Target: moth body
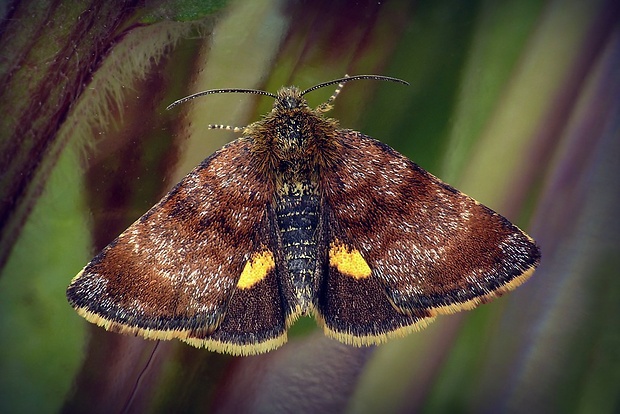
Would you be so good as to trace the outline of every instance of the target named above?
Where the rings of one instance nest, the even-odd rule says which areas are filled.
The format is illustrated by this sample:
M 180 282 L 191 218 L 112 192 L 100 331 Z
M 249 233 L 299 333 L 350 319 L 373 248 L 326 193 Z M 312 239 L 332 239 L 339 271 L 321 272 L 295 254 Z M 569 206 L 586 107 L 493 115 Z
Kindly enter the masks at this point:
M 300 315 L 312 314 L 327 336 L 355 346 L 378 344 L 425 327 L 435 316 L 474 308 L 515 288 L 531 276 L 540 260 L 540 251 L 534 240 L 502 216 L 438 179 L 387 145 L 353 130 L 341 129 L 336 121 L 324 116 L 340 89 L 325 103 L 312 110 L 303 95 L 325 85 L 363 79 L 402 81 L 374 75 L 359 75 L 321 84 L 302 92 L 297 87 L 284 87 L 276 94 L 261 91 L 234 89 L 205 91 L 180 100 L 174 104 L 208 93 L 247 92 L 275 97 L 274 108 L 264 118 L 244 128 L 242 136 L 211 155 L 179 182 L 168 194 L 92 259 L 68 286 L 67 297 L 74 309 L 88 320 L 116 332 L 139 335 L 151 339 L 179 339 L 195 346 L 238 355 L 250 355 L 275 349 L 287 341 L 287 330 Z

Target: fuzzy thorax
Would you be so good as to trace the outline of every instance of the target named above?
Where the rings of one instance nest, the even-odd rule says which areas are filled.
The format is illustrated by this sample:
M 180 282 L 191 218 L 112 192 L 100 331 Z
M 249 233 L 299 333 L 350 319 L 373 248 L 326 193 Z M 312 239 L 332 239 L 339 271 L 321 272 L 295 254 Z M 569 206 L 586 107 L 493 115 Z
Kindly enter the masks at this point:
M 268 175 L 278 171 L 295 175 L 308 173 L 329 165 L 337 159 L 338 149 L 338 144 L 335 138 L 338 130 L 338 121 L 323 116 L 324 108 L 316 109 L 310 108 L 297 87 L 284 87 L 279 90 L 272 111 L 261 120 L 251 124 L 244 130 L 244 135 L 253 141 L 252 150 L 262 162 L 260 168 Z

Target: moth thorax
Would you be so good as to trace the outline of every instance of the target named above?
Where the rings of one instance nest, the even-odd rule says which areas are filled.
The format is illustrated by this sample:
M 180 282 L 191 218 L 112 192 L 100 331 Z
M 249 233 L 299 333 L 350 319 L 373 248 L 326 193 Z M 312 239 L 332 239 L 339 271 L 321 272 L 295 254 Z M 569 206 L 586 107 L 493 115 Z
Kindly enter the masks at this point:
M 300 114 L 289 114 L 280 120 L 276 129 L 276 140 L 277 144 L 284 153 L 288 153 L 292 156 L 299 154 L 301 157 L 301 152 L 304 151 L 312 137 L 310 136 L 307 117 Z

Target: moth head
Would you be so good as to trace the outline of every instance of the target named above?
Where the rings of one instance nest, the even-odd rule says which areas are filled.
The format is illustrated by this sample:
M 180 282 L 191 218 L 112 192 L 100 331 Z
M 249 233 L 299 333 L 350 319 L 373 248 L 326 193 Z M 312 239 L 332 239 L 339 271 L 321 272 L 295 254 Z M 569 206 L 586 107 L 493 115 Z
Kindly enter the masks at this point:
M 294 86 L 289 87 L 284 87 L 279 90 L 273 106 L 273 111 L 280 111 L 293 110 L 299 108 L 303 109 L 308 107 L 307 101 L 302 97 L 302 91 Z

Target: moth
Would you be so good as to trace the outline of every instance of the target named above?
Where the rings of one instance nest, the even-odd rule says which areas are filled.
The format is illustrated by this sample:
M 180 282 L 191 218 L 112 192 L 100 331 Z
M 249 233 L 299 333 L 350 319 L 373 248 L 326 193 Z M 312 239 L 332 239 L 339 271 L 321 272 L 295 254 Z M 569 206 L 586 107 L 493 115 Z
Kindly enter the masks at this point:
M 375 75 L 357 75 L 323 83 L 302 91 L 296 87 L 283 87 L 276 93 L 242 89 L 220 89 L 201 92 L 177 101 L 171 107 L 198 96 L 216 93 L 254 93 L 274 98 L 272 112 L 241 130 L 242 136 L 211 155 L 180 181 L 167 195 L 92 259 L 70 283 L 66 298 L 82 317 L 111 331 L 157 339 L 179 339 L 194 346 L 237 355 L 257 354 L 275 349 L 287 341 L 287 329 L 302 315 L 313 315 L 327 336 L 355 346 L 378 344 L 425 327 L 435 316 L 471 309 L 517 287 L 532 275 L 540 260 L 540 250 L 534 241 L 507 219 L 446 184 L 388 146 L 357 131 L 340 128 L 338 122 L 325 116 L 345 82 L 367 79 L 408 83 L 399 79 Z M 303 96 L 313 90 L 338 83 L 338 88 L 329 100 L 312 110 Z

